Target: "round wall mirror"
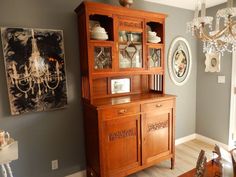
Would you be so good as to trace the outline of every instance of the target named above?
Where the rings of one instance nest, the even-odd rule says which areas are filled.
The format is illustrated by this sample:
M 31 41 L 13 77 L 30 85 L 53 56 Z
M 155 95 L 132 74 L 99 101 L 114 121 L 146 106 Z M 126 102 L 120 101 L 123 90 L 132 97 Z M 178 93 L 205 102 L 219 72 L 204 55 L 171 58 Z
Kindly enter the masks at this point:
M 171 80 L 178 86 L 181 86 L 185 84 L 188 80 L 191 72 L 192 60 L 191 50 L 188 42 L 185 38 L 181 37 L 178 37 L 173 40 L 169 49 L 168 58 L 168 69 Z

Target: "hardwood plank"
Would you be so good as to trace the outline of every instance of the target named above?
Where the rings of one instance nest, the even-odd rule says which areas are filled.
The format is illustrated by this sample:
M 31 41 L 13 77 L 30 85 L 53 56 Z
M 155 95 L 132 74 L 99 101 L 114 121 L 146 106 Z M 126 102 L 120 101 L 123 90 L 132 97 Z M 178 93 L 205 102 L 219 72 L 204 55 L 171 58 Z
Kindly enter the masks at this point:
M 214 145 L 208 144 L 202 141 L 198 140 L 195 139 L 182 144 L 176 146 L 176 162 L 175 169 L 171 170 L 170 167 L 170 161 L 165 161 L 154 166 L 134 174 L 133 174 L 128 177 L 175 177 L 184 173 L 194 168 L 195 168 L 196 163 L 198 156 L 199 153 L 201 149 L 205 150 L 205 151 L 208 161 L 211 160 L 212 156 L 212 150 L 214 149 Z

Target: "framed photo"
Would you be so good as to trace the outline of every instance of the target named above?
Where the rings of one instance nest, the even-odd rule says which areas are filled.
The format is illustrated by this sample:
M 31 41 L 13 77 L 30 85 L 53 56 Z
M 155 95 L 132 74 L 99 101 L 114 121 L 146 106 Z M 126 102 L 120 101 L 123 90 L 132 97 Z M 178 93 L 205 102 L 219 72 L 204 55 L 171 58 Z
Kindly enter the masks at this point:
M 208 53 L 204 55 L 206 56 L 205 64 L 205 72 L 220 72 L 220 61 L 221 57 L 220 53 Z
M 122 93 L 126 93 L 130 92 L 130 78 L 124 78 L 120 79 L 111 79 L 111 93 L 114 94 Z
M 168 68 L 169 74 L 171 79 L 175 85 L 180 86 L 184 85 L 188 80 L 191 72 L 192 62 L 192 56 L 190 47 L 188 42 L 185 38 L 181 37 L 176 37 L 171 44 L 168 55 Z

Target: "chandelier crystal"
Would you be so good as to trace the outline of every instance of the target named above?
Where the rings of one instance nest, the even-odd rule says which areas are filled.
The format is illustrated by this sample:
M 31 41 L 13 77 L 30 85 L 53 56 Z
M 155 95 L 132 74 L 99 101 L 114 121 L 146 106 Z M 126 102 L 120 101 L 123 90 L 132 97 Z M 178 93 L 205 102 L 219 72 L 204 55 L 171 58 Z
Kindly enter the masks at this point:
M 12 71 L 10 74 L 11 81 L 14 86 L 21 92 L 25 94 L 25 98 L 28 98 L 28 95 L 30 91 L 32 95 L 36 94 L 41 97 L 42 93 L 43 92 L 47 94 L 50 90 L 54 96 L 54 94 L 55 89 L 59 86 L 59 82 L 63 80 L 61 71 L 60 70 L 60 66 L 57 60 L 52 58 L 50 58 L 50 59 L 53 64 L 55 63 L 55 68 L 53 67 L 50 68 L 50 65 L 45 63 L 45 59 L 44 58 L 40 56 L 40 53 L 37 45 L 37 41 L 34 36 L 34 32 L 32 28 L 32 37 L 31 41 L 32 45 L 32 52 L 28 62 L 24 66 L 24 72 L 22 73 L 23 72 L 18 73 L 16 64 L 14 62 L 12 65 Z
M 217 11 L 215 21 L 215 28 L 213 31 L 213 17 L 207 16 L 206 15 L 206 0 L 202 0 L 201 3 L 201 15 L 199 18 L 199 8 L 200 4 L 198 0 L 197 0 L 197 4 L 196 2 L 194 17 L 192 21 L 187 23 L 187 27 L 189 32 L 192 32 L 192 35 L 195 36 L 202 41 L 203 41 L 203 52 L 206 53 L 220 53 L 222 54 L 222 56 L 225 51 L 229 52 L 236 51 L 236 19 L 235 21 L 236 13 L 236 9 L 233 5 L 233 0 L 228 0 L 227 4 L 227 8 L 221 9 Z

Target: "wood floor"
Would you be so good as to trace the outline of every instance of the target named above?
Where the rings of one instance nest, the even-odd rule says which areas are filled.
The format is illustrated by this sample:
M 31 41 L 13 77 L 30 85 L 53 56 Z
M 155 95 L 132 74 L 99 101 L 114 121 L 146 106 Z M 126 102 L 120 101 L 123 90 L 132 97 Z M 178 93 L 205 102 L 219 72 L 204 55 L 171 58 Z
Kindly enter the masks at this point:
M 212 157 L 212 151 L 214 147 L 213 145 L 207 144 L 206 143 L 199 140 L 194 140 L 187 142 L 180 145 L 176 146 L 176 163 L 174 171 L 170 169 L 170 160 L 166 161 L 139 172 L 128 177 L 176 177 L 181 174 L 194 168 L 197 160 L 198 155 L 201 149 L 205 150 L 206 152 L 207 158 L 209 161 Z

